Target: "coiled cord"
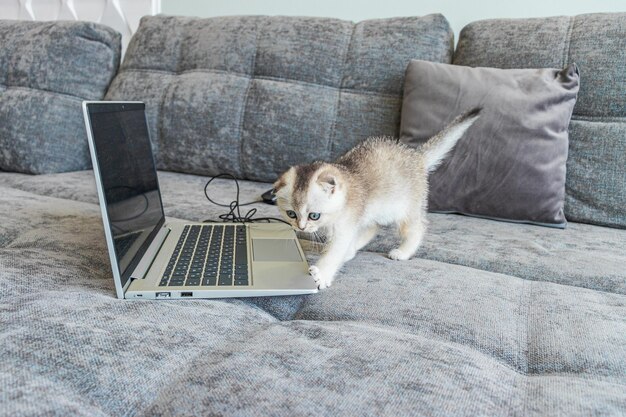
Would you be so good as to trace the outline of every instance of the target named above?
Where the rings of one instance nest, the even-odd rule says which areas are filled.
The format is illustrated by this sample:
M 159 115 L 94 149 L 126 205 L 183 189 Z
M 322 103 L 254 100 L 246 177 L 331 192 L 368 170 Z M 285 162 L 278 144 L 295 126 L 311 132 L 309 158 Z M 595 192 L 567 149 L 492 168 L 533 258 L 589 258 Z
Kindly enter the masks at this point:
M 215 176 L 208 180 L 204 188 L 204 194 L 208 201 L 217 206 L 228 208 L 228 212 L 218 216 L 220 220 L 207 219 L 202 222 L 225 222 L 242 223 L 265 222 L 269 223 L 273 221 L 281 222 L 292 226 L 288 222 L 282 219 L 273 217 L 254 217 L 257 211 L 257 208 L 252 208 L 242 216 L 240 208 L 242 207 L 259 203 L 263 203 L 263 200 L 257 200 L 240 204 L 240 187 L 238 181 L 233 175 L 227 173 L 223 173 Z M 228 178 L 234 180 L 236 188 L 236 199 L 227 204 L 219 203 L 215 201 L 209 196 L 208 189 L 211 183 L 218 178 Z

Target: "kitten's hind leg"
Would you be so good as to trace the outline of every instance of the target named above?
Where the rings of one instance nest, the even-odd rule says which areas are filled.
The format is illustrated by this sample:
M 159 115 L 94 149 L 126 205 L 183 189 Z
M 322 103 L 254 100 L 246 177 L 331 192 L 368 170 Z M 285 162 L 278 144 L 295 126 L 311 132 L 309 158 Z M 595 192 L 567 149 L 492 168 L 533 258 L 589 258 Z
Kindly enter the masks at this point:
M 413 256 L 419 247 L 423 239 L 426 230 L 427 222 L 424 214 L 405 219 L 399 223 L 399 230 L 402 241 L 399 247 L 394 249 L 389 252 L 389 257 L 394 260 L 407 260 Z

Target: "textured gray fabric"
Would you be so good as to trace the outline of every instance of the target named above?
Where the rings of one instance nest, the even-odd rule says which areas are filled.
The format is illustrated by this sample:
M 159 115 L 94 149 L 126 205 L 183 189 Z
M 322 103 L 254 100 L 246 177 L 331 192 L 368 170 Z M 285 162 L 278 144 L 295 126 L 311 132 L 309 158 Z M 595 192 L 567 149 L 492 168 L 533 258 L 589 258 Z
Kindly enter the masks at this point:
M 91 171 L 34 176 L 0 171 L 0 416 L 53 416 L 255 415 L 392 416 L 416 415 L 583 416 L 595 415 L 622 416 L 626 414 L 626 271 L 626 231 L 571 222 L 565 231 L 451 215 L 429 214 L 430 230 L 417 257 L 407 262 L 393 262 L 382 255 L 396 240 L 388 229 L 341 270 L 332 288 L 315 295 L 241 300 L 187 300 L 183 302 L 134 302 L 116 299 Z M 142 59 L 148 71 L 119 79 L 135 92 L 145 87 L 157 98 L 170 62 L 218 66 L 225 76 L 249 67 L 250 27 L 245 18 L 214 19 L 212 29 L 184 40 L 180 21 L 156 18 L 151 37 L 164 32 Z M 202 195 L 205 177 L 159 172 L 167 216 L 196 220 L 214 217 L 224 209 L 211 206 Z M 343 88 L 340 92 L 372 112 L 347 116 L 352 123 L 374 119 L 383 125 L 399 114 L 395 94 L 388 102 Z M 279 57 L 267 56 L 266 74 L 279 67 L 288 74 L 298 70 L 316 88 L 338 78 L 282 62 Z M 170 105 L 184 109 L 184 94 L 198 94 L 197 103 L 204 99 L 204 86 L 177 85 L 183 74 L 174 76 L 171 89 L 182 91 Z M 216 169 L 232 161 L 225 149 L 209 158 L 188 153 L 193 163 Z M 369 63 L 355 59 L 354 80 L 343 80 L 358 89 L 367 87 Z M 242 181 L 242 201 L 256 198 L 270 184 Z M 217 181 L 212 196 L 227 203 L 235 193 L 231 181 Z M 179 122 L 152 109 L 150 128 Z M 208 54 L 205 45 L 219 45 L 242 54 Z M 346 130 L 356 138 L 368 129 L 347 125 Z M 260 204 L 260 215 L 276 214 L 276 208 Z M 170 137 L 165 146 L 174 149 L 181 138 Z M 305 52 L 322 61 L 323 52 L 313 49 Z M 205 26 L 207 21 L 190 19 L 188 24 Z M 301 32 L 295 28 L 287 38 L 299 39 Z M 227 91 L 212 81 L 211 91 Z M 307 248 L 311 262 L 318 255 Z M 330 149 L 339 150 L 345 142 L 339 142 Z M 416 41 L 433 42 L 425 35 Z M 291 151 L 283 145 L 277 154 Z M 385 60 L 374 63 L 384 69 Z
M 573 62 L 578 65 L 582 78 L 581 85 L 570 128 L 566 186 L 565 215 L 568 220 L 626 228 L 626 128 L 626 21 L 626 13 L 614 13 L 531 19 L 496 19 L 470 23 L 462 30 L 453 63 L 461 65 L 506 68 L 559 68 Z
M 160 16 L 144 17 L 129 46 L 123 63 L 107 94 L 107 100 L 140 100 L 146 102 L 149 127 L 159 169 L 207 175 L 228 172 L 242 178 L 271 181 L 288 166 L 313 160 L 334 158 L 367 137 L 377 135 L 397 135 L 404 73 L 407 62 L 412 58 L 450 63 L 452 33 L 445 18 L 440 15 L 362 21 L 356 24 L 342 20 L 319 18 L 247 16 L 204 19 Z
M 441 165 L 429 177 L 429 210 L 439 212 L 451 212 L 546 225 L 565 227 L 566 222 L 563 210 L 565 189 L 565 175 L 568 147 L 568 128 L 579 85 L 579 74 L 574 64 L 562 69 L 515 69 L 475 68 L 412 60 L 407 68 L 401 120 L 400 140 L 408 145 L 419 146 L 438 133 L 458 115 L 476 107 L 482 107 L 481 117 L 463 136 Z
M 101 416 L 120 415 L 326 415 L 330 416 L 431 415 L 446 410 L 445 415 L 575 416 L 600 415 L 618 416 L 626 413 L 626 340 L 626 295 L 527 280 L 466 267 L 417 258 L 405 263 L 391 261 L 378 254 L 364 251 L 344 267 L 332 288 L 313 296 L 267 298 L 260 300 L 206 300 L 179 302 L 132 302 L 115 299 L 99 214 L 96 204 L 46 197 L 0 185 L 0 215 L 4 220 L 0 226 L 0 356 L 0 416 L 58 415 Z M 166 175 L 181 185 L 197 183 L 199 177 Z M 474 222 L 479 219 L 447 215 L 431 216 Z M 66 175 L 77 181 L 78 174 L 55 175 L 57 182 Z M 487 221 L 514 229 L 522 226 Z
M 513 224 L 455 215 L 428 214 L 430 224 L 424 242 L 417 255 L 421 258 L 506 274 L 530 280 L 544 281 L 622 294 L 626 294 L 626 231 L 577 223 L 569 223 L 566 230 L 555 230 L 520 224 Z M 203 189 L 207 178 L 198 176 L 159 171 L 159 180 L 162 191 L 166 215 L 176 218 L 201 221 L 210 218 L 215 219 L 227 210 L 212 205 L 204 198 Z M 98 204 L 92 171 L 77 172 L 40 176 L 4 173 L 0 174 L 0 186 L 9 186 L 33 193 Z M 397 232 L 392 228 L 386 228 L 365 250 L 385 254 L 398 244 Z M 227 180 L 216 180 L 209 190 L 210 195 L 219 202 L 228 204 L 235 196 L 234 182 Z M 255 201 L 271 184 L 246 181 L 240 181 L 242 202 Z M 264 204 L 254 205 L 259 211 L 258 216 L 279 216 L 277 208 Z
M 102 25 L 84 22 L 40 22 L 0 20 L 0 145 L 0 170 L 33 173 L 61 172 L 87 168 L 91 167 L 80 101 L 102 99 L 118 68 L 121 48 L 120 35 L 112 29 Z
M 569 157 L 567 165 L 566 195 L 565 208 L 568 219 L 626 229 L 626 117 L 612 119 L 604 117 L 602 121 L 578 117 L 570 122 L 570 132 Z

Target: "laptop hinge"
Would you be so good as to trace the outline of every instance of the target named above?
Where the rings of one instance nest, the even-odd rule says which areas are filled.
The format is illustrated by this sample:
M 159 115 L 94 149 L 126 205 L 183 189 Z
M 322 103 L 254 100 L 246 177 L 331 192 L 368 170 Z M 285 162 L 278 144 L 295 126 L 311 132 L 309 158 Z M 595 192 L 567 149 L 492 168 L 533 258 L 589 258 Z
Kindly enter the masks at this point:
M 130 277 L 132 279 L 143 279 L 150 268 L 158 253 L 169 233 L 170 229 L 164 226 L 161 229 L 154 238 L 152 242 L 144 254 L 142 258 L 132 273 Z

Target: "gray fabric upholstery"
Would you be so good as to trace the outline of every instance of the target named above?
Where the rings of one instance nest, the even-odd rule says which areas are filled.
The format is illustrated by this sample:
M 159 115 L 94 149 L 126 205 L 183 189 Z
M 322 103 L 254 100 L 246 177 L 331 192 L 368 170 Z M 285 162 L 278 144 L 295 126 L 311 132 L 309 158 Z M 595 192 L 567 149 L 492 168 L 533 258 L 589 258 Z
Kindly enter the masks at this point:
M 428 215 L 429 229 L 417 257 L 505 274 L 529 280 L 537 280 L 610 292 L 626 294 L 626 273 L 623 266 L 626 262 L 626 231 L 577 223 L 569 223 L 566 230 L 557 230 L 521 224 L 513 224 L 457 215 L 433 214 Z M 196 221 L 215 218 L 228 210 L 211 205 L 202 194 L 207 177 L 159 171 L 159 180 L 162 191 L 166 216 Z M 77 172 L 40 176 L 6 173 L 0 174 L 0 185 L 48 196 L 98 204 L 92 171 Z M 398 243 L 397 232 L 392 228 L 384 228 L 376 239 L 366 247 L 367 251 L 386 254 Z M 210 196 L 220 202 L 227 204 L 235 198 L 235 186 L 230 180 L 216 180 L 209 189 Z M 253 201 L 259 198 L 260 194 L 270 188 L 270 184 L 240 180 L 242 202 Z M 279 216 L 277 208 L 264 204 L 254 205 L 258 210 L 258 216 Z
M 208 300 L 180 302 L 132 302 L 115 299 L 98 207 L 93 201 L 92 173 L 86 172 L 40 176 L 0 173 L 0 217 L 0 289 L 2 333 L 0 372 L 0 415 L 278 415 L 433 415 L 445 409 L 447 415 L 578 416 L 598 414 L 618 416 L 626 412 L 624 334 L 626 330 L 626 296 L 624 289 L 604 287 L 602 291 L 576 287 L 575 279 L 556 284 L 543 281 L 539 272 L 535 281 L 420 257 L 396 263 L 375 252 L 362 252 L 342 269 L 334 286 L 318 295 L 241 300 Z M 449 215 L 431 214 L 432 232 L 425 243 L 430 251 L 439 234 L 482 244 L 486 233 L 506 247 L 515 247 L 516 229 L 532 230 L 554 236 L 548 229 Z M 179 217 L 199 218 L 220 212 L 200 204 L 204 178 L 170 173 L 159 174 L 170 210 L 187 199 L 189 211 Z M 624 242 L 626 231 L 572 223 L 562 234 L 595 230 L 607 240 L 592 239 L 596 246 L 606 248 Z M 254 196 L 268 184 L 245 182 L 243 199 Z M 572 262 L 582 253 L 573 248 L 560 254 Z M 225 180 L 217 185 L 216 194 L 223 194 L 233 184 Z M 551 257 L 546 251 L 536 250 L 535 257 Z M 73 200 L 40 195 L 35 192 L 67 197 Z M 489 229 L 489 225 L 500 225 L 503 230 Z M 563 248 L 572 245 L 563 237 Z M 526 236 L 529 244 L 539 239 Z
M 0 170 L 30 173 L 62 172 L 90 168 L 90 160 L 81 108 L 81 100 L 101 100 L 118 68 L 121 48 L 119 33 L 105 26 L 84 22 L 37 22 L 0 20 L 0 121 Z
M 578 65 L 581 75 L 581 85 L 570 128 L 570 141 L 566 185 L 565 216 L 569 220 L 625 228 L 626 221 L 626 93 L 626 13 L 613 13 L 531 19 L 497 19 L 470 23 L 462 30 L 454 59 L 454 64 L 503 68 L 559 68 L 574 62 Z
M 159 168 L 182 172 L 211 175 L 226 171 L 242 178 L 271 181 L 288 166 L 317 159 L 332 159 L 370 135 L 397 135 L 404 73 L 407 62 L 412 58 L 450 63 L 452 33 L 445 18 L 439 14 L 426 16 L 363 21 L 356 24 L 336 19 L 250 16 L 201 19 L 162 16 L 144 17 L 129 46 L 123 63 L 107 94 L 107 99 L 140 100 L 146 102 L 149 123 Z
M 565 228 L 566 220 L 563 212 L 568 148 L 568 129 L 579 86 L 579 75 L 574 63 L 563 69 L 514 69 L 480 68 L 412 60 L 407 68 L 399 140 L 411 146 L 420 146 L 447 126 L 457 115 L 478 107 L 482 108 L 480 118 L 471 126 L 446 157 L 444 162 L 429 177 L 429 210 L 439 212 L 451 212 Z
M 595 415 L 622 416 L 626 414 L 626 250 L 626 231 L 572 222 L 565 231 L 451 215 L 429 214 L 430 228 L 419 254 L 408 262 L 392 262 L 383 255 L 397 240 L 387 229 L 341 270 L 333 287 L 316 295 L 249 299 L 140 302 L 116 299 L 91 170 L 46 175 L 0 172 L 0 416 L 62 416 L 251 415 L 396 416 L 413 415 L 584 416 Z M 190 121 L 220 132 L 220 110 L 237 109 L 236 105 L 206 103 L 208 114 L 219 114 L 215 119 L 197 117 L 202 100 L 237 90 L 235 72 L 248 67 L 249 30 L 259 42 L 276 27 L 256 31 L 257 25 L 274 23 L 282 18 L 175 19 L 162 17 L 145 19 L 136 42 L 152 53 L 140 54 L 143 64 L 132 63 L 113 83 L 117 93 L 125 89 L 171 107 L 191 109 L 189 115 L 153 107 L 149 114 L 151 128 L 160 134 L 177 125 L 181 137 L 158 136 L 155 145 L 165 147 L 163 163 L 171 163 L 177 145 L 193 166 L 220 170 L 233 162 L 226 146 L 230 129 L 206 140 L 181 122 Z M 263 76 L 242 76 L 249 85 L 277 93 L 293 82 L 295 91 L 328 88 L 373 110 L 350 118 L 348 141 L 334 143 L 337 149 L 375 126 L 390 126 L 391 113 L 397 125 L 399 90 L 384 96 L 378 90 L 389 86 L 377 78 L 368 78 L 370 52 L 355 57 L 352 75 L 341 78 L 348 88 L 329 87 L 336 72 L 321 73 L 282 61 L 286 40 L 311 35 L 295 23 L 318 24 L 329 39 L 351 24 L 338 21 L 290 19 L 283 38 L 272 38 L 280 55 L 266 56 Z M 209 205 L 202 192 L 207 177 L 159 172 L 167 216 L 193 220 L 213 218 L 225 210 Z M 408 49 L 450 40 L 446 22 L 439 16 L 361 23 L 351 29 L 355 39 L 370 37 L 387 24 L 387 40 L 399 37 Z M 272 100 L 258 100 L 250 93 L 250 118 L 278 116 Z M 271 184 L 242 180 L 242 201 L 258 198 Z M 281 156 L 292 151 L 292 143 L 309 144 L 309 135 L 269 142 Z M 223 180 L 210 190 L 218 201 L 228 202 L 234 194 L 233 183 Z M 307 82 L 268 78 L 277 67 L 287 75 L 297 71 Z M 376 65 L 381 74 L 396 52 L 389 46 Z M 221 45 L 237 54 L 207 53 L 208 45 Z M 314 244 L 304 241 L 311 262 L 319 255 Z M 275 215 L 277 208 L 261 204 L 258 215 Z M 324 52 L 313 48 L 302 53 L 323 61 Z M 205 153 L 195 154 L 192 139 L 200 142 Z M 418 30 L 421 25 L 434 27 L 432 32 Z M 271 162 L 272 153 L 259 153 Z M 315 116 L 303 113 L 303 121 Z

